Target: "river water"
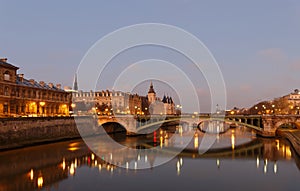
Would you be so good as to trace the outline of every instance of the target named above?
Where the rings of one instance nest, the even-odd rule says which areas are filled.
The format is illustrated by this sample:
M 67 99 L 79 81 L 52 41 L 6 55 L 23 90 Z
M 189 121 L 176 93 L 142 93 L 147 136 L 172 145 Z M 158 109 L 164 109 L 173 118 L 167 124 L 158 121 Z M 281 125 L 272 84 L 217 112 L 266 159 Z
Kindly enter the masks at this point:
M 155 165 L 160 157 L 160 149 L 166 148 L 173 152 L 179 143 L 171 141 L 171 137 L 176 134 L 166 131 L 159 130 L 151 135 L 135 137 L 127 137 L 121 134 L 110 136 L 115 140 L 127 147 L 137 149 L 136 153 L 131 153 L 123 150 L 107 151 L 104 143 L 100 142 L 95 146 L 101 154 L 94 152 L 94 148 L 87 147 L 84 141 L 80 139 L 36 146 L 13 150 L 0 152 L 0 191 L 25 190 L 57 190 L 61 191 L 72 190 L 176 190 L 294 190 L 300 190 L 300 159 L 286 140 L 278 139 L 266 139 L 257 137 L 251 132 L 243 128 L 236 128 L 219 135 L 208 151 L 200 154 L 198 149 L 205 134 L 196 130 L 189 131 L 193 134 L 189 144 L 185 145 L 185 149 L 169 161 L 161 165 Z M 155 148 L 154 155 L 144 152 L 151 148 Z M 147 169 L 139 169 L 140 164 L 148 164 Z M 101 137 L 93 137 L 91 139 L 100 141 Z

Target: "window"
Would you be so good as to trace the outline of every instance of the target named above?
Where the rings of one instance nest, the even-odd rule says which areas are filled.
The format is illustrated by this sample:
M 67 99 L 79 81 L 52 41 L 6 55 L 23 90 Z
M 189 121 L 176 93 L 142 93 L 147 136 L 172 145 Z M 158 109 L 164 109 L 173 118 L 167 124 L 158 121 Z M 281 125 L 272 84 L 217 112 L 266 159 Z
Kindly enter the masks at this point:
M 3 106 L 3 113 L 8 113 L 8 104 L 6 102 Z
M 10 88 L 6 87 L 4 89 L 4 94 L 5 96 L 9 96 L 9 89 Z
M 7 70 L 4 74 L 4 80 L 9 81 L 10 81 L 10 74 Z

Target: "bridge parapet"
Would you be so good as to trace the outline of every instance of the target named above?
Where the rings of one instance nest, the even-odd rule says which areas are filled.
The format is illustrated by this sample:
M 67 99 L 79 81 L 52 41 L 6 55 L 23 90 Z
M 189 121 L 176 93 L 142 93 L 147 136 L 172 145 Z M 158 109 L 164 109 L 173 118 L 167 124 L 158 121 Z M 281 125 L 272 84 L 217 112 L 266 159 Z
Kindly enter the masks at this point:
M 284 124 L 294 124 L 299 127 L 300 121 L 300 115 L 263 115 L 262 118 L 263 124 L 264 126 L 263 135 L 268 136 L 276 136 L 276 130 L 282 126 Z

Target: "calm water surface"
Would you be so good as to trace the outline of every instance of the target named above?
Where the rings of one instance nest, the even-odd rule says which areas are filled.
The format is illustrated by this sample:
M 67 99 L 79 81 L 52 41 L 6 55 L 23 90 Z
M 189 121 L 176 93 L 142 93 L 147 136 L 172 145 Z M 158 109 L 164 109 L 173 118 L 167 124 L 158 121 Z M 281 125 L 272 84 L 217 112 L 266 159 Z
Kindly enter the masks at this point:
M 156 136 L 134 137 L 127 137 L 123 135 L 114 135 L 113 138 L 123 144 L 133 148 L 143 148 L 135 156 L 129 156 L 122 152 L 113 152 L 108 155 L 98 156 L 90 151 L 82 140 L 75 140 L 31 147 L 16 150 L 0 152 L 0 191 L 23 190 L 99 190 L 218 190 L 300 190 L 300 160 L 286 140 L 258 138 L 243 128 L 229 129 L 229 131 L 219 136 L 212 148 L 204 154 L 198 155 L 197 148 L 204 134 L 195 131 L 195 137 L 184 151 L 170 161 L 160 166 L 143 170 L 126 169 L 105 162 L 113 159 L 115 163 L 124 164 L 128 161 L 136 161 L 137 166 L 141 160 L 152 165 L 157 158 L 144 155 L 143 149 L 153 146 L 173 148 L 176 144 L 167 141 L 173 134 L 166 132 L 157 132 Z

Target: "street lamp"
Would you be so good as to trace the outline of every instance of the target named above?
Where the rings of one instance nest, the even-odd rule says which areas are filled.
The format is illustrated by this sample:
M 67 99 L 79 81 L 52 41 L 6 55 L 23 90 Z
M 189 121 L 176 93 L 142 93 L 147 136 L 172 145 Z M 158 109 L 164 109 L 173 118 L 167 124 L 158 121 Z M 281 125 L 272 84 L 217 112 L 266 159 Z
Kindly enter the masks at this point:
M 73 109 L 77 106 L 76 105 L 75 103 L 72 103 L 71 106 Z

